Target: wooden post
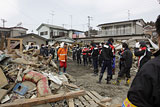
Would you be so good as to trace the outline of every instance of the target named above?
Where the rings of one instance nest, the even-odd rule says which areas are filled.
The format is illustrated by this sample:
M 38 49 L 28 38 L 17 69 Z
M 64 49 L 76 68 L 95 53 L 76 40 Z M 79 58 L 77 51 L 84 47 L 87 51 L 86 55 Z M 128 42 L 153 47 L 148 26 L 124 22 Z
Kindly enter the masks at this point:
M 0 44 L 1 42 L 0 46 L 0 50 L 4 51 L 2 50 L 4 50 L 4 45 L 5 37 L 2 35 L 1 41 Z
M 8 39 L 7 44 L 7 49 L 9 53 L 10 51 L 10 39 Z
M 8 43 L 7 46 L 8 52 L 10 52 L 11 51 L 10 44 L 11 41 L 19 41 L 20 43 L 20 51 L 22 54 L 23 50 L 23 39 L 19 38 L 7 38 Z

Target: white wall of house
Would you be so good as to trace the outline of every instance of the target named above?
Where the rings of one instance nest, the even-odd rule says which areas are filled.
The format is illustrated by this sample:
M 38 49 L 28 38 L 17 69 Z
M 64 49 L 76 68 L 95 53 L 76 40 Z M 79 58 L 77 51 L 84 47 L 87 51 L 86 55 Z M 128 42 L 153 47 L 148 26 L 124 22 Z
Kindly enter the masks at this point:
M 50 39 L 50 29 L 48 28 L 49 27 L 43 26 L 38 30 L 38 35 L 39 35 L 47 39 Z M 44 33 L 43 34 L 42 36 L 42 32 L 44 32 Z M 46 32 L 48 32 L 46 35 L 45 31 Z
M 136 25 L 136 34 L 142 34 L 143 30 L 143 27 L 142 26 Z
M 143 25 L 139 22 L 137 20 L 136 25 L 136 34 L 142 34 L 143 31 L 144 33 L 143 29 Z
M 122 35 L 126 35 L 139 34 L 143 34 L 143 25 L 139 22 L 137 23 L 133 22 L 129 22 L 127 23 L 113 24 L 101 26 L 101 27 L 98 33 L 99 33 L 99 36 L 111 36 Z
M 51 30 L 53 33 L 53 37 L 60 36 L 61 36 L 61 33 L 65 33 L 66 37 L 68 33 L 68 31 L 57 29 L 53 29 Z
M 69 37 L 72 38 L 73 32 L 74 31 L 69 31 Z

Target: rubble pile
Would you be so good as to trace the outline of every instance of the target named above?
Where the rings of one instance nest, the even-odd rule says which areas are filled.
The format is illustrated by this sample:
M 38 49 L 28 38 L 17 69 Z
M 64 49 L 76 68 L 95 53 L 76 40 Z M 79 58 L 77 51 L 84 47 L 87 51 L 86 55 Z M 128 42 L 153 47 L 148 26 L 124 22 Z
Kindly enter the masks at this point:
M 23 51 L 23 53 L 21 53 L 17 50 L 15 50 L 9 53 L 5 51 L 4 52 L 0 51 L 0 98 L 0 102 L 1 104 L 10 103 L 22 100 L 39 98 L 54 95 L 81 90 L 75 85 L 70 83 L 76 81 L 68 74 L 63 74 L 59 75 L 58 72 L 58 68 L 57 66 L 52 59 L 52 55 L 46 58 L 42 56 L 40 56 L 40 54 L 39 50 L 33 50 Z M 51 105 L 62 105 L 62 106 L 66 105 L 66 101 L 62 99 L 60 102 L 54 103 Z

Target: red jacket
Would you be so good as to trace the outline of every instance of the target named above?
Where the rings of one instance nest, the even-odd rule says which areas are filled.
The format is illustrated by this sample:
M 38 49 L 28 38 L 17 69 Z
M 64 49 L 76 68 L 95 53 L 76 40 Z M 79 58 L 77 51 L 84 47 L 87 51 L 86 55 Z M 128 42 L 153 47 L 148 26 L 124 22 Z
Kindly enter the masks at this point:
M 83 55 L 87 55 L 89 50 L 88 48 L 83 48 L 82 53 Z

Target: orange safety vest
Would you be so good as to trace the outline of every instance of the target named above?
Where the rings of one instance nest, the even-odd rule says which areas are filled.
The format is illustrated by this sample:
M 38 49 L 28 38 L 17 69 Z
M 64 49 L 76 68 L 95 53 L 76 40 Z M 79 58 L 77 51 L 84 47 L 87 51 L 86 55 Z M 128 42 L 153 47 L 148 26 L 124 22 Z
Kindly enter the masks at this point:
M 58 52 L 57 53 L 60 61 L 65 62 L 66 62 L 67 58 L 67 52 L 68 50 L 63 48 L 59 48 Z

